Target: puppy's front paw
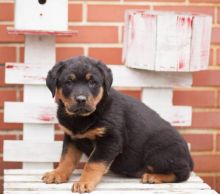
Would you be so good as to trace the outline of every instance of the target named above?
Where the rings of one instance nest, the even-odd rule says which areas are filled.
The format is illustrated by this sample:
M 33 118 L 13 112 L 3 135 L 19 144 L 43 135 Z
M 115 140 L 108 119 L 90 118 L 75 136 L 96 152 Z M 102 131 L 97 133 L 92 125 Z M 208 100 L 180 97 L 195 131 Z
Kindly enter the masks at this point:
M 74 183 L 72 187 L 72 192 L 84 193 L 85 192 L 91 192 L 95 189 L 96 185 L 94 182 L 90 181 L 84 182 L 81 181 Z
M 143 183 L 147 183 L 156 184 L 162 183 L 161 177 L 156 174 L 150 174 L 147 173 L 143 174 L 141 182 Z
M 53 172 L 48 172 L 43 175 L 42 180 L 43 182 L 47 184 L 56 183 L 56 184 L 63 183 L 68 181 L 68 177 L 66 175 L 56 171 L 51 171 Z

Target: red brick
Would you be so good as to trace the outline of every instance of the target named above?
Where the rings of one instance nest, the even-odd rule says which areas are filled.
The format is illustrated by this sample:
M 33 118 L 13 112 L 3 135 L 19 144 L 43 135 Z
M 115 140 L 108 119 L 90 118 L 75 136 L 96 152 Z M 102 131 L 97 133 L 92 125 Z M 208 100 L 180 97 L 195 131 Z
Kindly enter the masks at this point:
M 166 11 L 172 11 L 189 12 L 204 14 L 207 14 L 213 16 L 214 19 L 214 7 L 210 6 L 155 6 L 154 8 L 155 10 Z
M 117 43 L 118 41 L 118 28 L 113 26 L 73 26 L 69 28 L 78 31 L 78 35 L 71 37 L 58 37 L 57 40 L 60 44 L 60 42 L 67 43 Z
M 102 60 L 104 63 L 109 64 L 122 64 L 121 58 L 122 54 L 122 49 L 120 48 L 90 48 L 89 51 L 89 56 Z
M 220 49 L 217 49 L 217 65 L 220 65 Z
M 146 0 L 144 1 L 154 2 L 185 2 L 185 0 Z M 142 2 L 143 2 L 143 0 L 123 0 L 125 1 L 134 2 L 139 2 L 137 1 Z
M 211 42 L 214 44 L 220 44 L 220 35 L 219 37 L 220 31 L 220 27 L 213 27 L 212 32 Z
M 4 175 L 3 174 L 3 169 L 17 169 L 22 167 L 21 163 L 19 162 L 3 162 L 3 158 L 0 158 L 0 176 Z
M 20 36 L 16 35 L 9 35 L 7 32 L 7 27 L 11 27 L 11 25 L 0 25 L 0 42 L 7 43 L 20 43 L 24 42 L 24 36 L 18 35 Z
M 5 84 L 5 80 L 4 82 L 5 78 L 5 73 L 4 66 L 0 66 L 0 86 L 4 86 Z
M 19 62 L 24 63 L 24 47 L 20 47 L 19 50 L 20 54 L 19 58 L 20 56 L 20 58 Z
M 58 61 L 73 57 L 74 56 L 84 55 L 83 54 L 83 48 L 78 48 L 62 47 L 58 47 L 60 48 L 56 48 L 56 60 Z
M 0 17 L 0 21 L 10 21 L 14 20 L 14 4 L 12 3 L 0 3 L 0 14 L 1 12 Z
M 214 176 L 201 176 L 201 177 L 204 181 L 206 183 L 211 187 L 214 188 L 215 182 Z
M 220 108 L 220 90 L 218 93 L 217 103 Z
M 4 101 L 15 101 L 16 99 L 16 91 L 14 90 L 9 89 L 11 90 L 6 89 L 8 90 L 0 90 L 0 108 L 2 108 L 4 104 Z
M 220 112 L 193 112 L 192 121 L 192 127 L 195 128 L 220 128 Z
M 190 2 L 195 3 L 219 3 L 219 0 L 190 0 Z
M 174 91 L 173 103 L 176 105 L 187 105 L 195 107 L 208 107 L 215 106 L 215 92 L 213 91 L 201 91 L 183 90 L 176 90 L 178 91 Z M 202 95 L 202 99 L 201 97 Z
M 191 151 L 209 151 L 213 150 L 213 135 L 209 134 L 182 134 L 185 140 L 191 144 Z
M 3 151 L 3 144 L 4 140 L 16 140 L 16 135 L 12 135 L 14 134 L 10 135 L 0 135 L 0 153 L 4 152 Z
M 217 176 L 216 179 L 216 185 L 215 189 L 219 194 L 220 192 L 220 176 Z
M 3 113 L 0 112 L 0 130 L 14 129 L 12 130 L 17 129 L 22 129 L 22 124 L 12 123 L 5 123 L 3 120 Z
M 136 90 L 132 91 L 134 90 L 120 90 L 121 92 L 129 96 L 133 97 L 138 100 L 140 100 L 141 96 L 141 91 Z
M 132 9 L 147 9 L 150 7 L 146 6 L 140 6 L 126 5 L 128 6 L 122 5 L 89 5 L 88 8 L 88 21 L 93 21 L 118 22 L 124 21 L 124 18 L 125 10 Z
M 217 135 L 216 146 L 218 151 L 220 151 L 220 134 Z
M 218 8 L 217 16 L 219 16 L 217 18 L 217 22 L 220 23 L 220 8 Z
M 14 47 L 0 47 L 0 63 L 11 62 L 16 61 L 16 48 Z
M 69 21 L 81 21 L 82 19 L 82 4 L 71 4 L 73 3 L 69 4 L 69 9 L 68 11 L 69 15 Z
M 213 65 L 214 59 L 214 54 L 213 49 L 210 49 L 209 61 L 209 65 Z
M 219 86 L 220 84 L 220 70 L 205 70 L 207 71 L 202 71 L 193 73 L 193 85 L 196 86 Z
M 193 158 L 195 166 L 195 171 L 198 172 L 215 172 L 220 171 L 220 155 L 194 155 Z
M 3 179 L 0 179 L 0 193 L 3 193 Z

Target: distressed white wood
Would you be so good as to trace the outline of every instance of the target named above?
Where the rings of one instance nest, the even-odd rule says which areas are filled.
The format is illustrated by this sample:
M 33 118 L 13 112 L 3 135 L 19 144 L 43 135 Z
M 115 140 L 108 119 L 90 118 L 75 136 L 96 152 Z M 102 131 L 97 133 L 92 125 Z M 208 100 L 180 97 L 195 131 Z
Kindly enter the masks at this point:
M 141 184 L 140 182 L 136 183 L 135 182 L 131 184 L 132 183 L 106 183 L 104 182 L 97 185 L 97 190 L 116 190 L 114 191 L 121 190 L 149 190 L 165 190 L 178 191 L 181 189 L 182 191 L 186 190 L 211 189 L 209 188 L 211 187 L 204 183 L 182 183 L 162 184 Z M 74 183 L 69 182 L 68 183 L 58 184 L 54 184 L 34 183 L 5 183 L 4 186 L 5 190 L 10 190 L 8 189 L 13 188 L 13 190 L 19 190 L 24 189 L 31 188 L 31 190 L 39 191 L 40 190 L 71 190 L 72 184 Z
M 124 59 L 126 59 L 127 65 L 132 64 L 132 67 L 136 67 L 145 68 L 150 70 L 154 70 L 155 66 L 155 61 L 156 43 L 157 25 L 157 21 L 155 15 L 146 14 L 144 11 L 140 14 L 137 14 L 132 17 L 127 12 L 126 17 L 126 23 L 127 25 L 125 26 L 127 33 L 125 33 L 126 42 L 125 40 L 124 43 L 124 48 L 125 50 L 123 51 L 126 56 L 124 56 Z M 140 53 L 141 50 L 145 52 L 144 55 L 141 51 Z
M 192 41 L 191 45 L 192 49 L 191 58 L 191 67 L 190 67 L 192 71 L 196 71 L 200 70 L 207 69 L 207 65 L 209 62 L 209 55 L 211 38 L 212 22 L 212 17 L 202 16 L 198 16 L 194 18 L 193 22 L 193 26 L 192 26 L 194 30 L 192 34 Z
M 4 143 L 4 155 L 3 157 L 4 161 L 15 161 L 15 162 L 19 161 L 36 163 L 38 162 L 42 163 L 43 162 L 57 162 L 60 160 L 62 149 L 63 142 L 61 141 L 45 142 L 44 140 L 42 141 L 33 141 L 35 142 L 29 141 L 21 141 L 9 140 L 5 140 Z M 84 155 L 83 155 L 80 161 L 84 162 L 88 160 L 86 156 Z M 49 169 L 52 168 L 50 166 Z M 32 168 L 35 169 L 37 168 Z
M 15 3 L 15 28 L 19 29 L 46 30 L 67 30 L 68 24 L 68 1 L 66 0 L 46 0 L 46 4 L 39 4 L 38 0 L 33 1 L 27 0 L 16 0 Z
M 134 190 L 116 190 L 118 191 L 110 190 L 98 190 L 91 192 L 94 194 L 147 194 L 145 193 L 150 194 L 219 194 L 213 190 L 191 190 L 177 191 L 173 191 L 155 190 Z M 4 194 L 45 194 L 45 191 L 30 191 L 30 189 L 27 190 L 29 191 L 5 191 Z M 46 194 L 72 194 L 72 192 L 70 191 L 46 191 Z
M 33 124 L 29 124 L 25 123 L 24 125 L 23 123 L 24 128 L 28 129 L 26 130 L 24 130 L 23 133 L 23 138 L 24 140 L 28 140 L 32 142 L 50 142 L 54 141 L 54 127 L 53 125 L 37 124 L 38 125 Z M 31 130 L 27 130 L 29 129 L 33 129 Z
M 145 104 L 149 106 L 152 105 L 165 105 L 172 106 L 173 93 L 173 89 L 169 88 L 145 88 L 142 90 L 141 97 L 141 101 L 144 101 Z
M 50 90 L 46 87 L 42 85 L 34 85 L 36 86 L 28 85 L 23 86 L 25 87 L 24 98 L 24 102 L 33 103 L 38 103 L 42 102 L 47 103 L 45 102 L 50 103 L 54 103 L 54 99 L 52 97 Z
M 56 58 L 56 57 L 55 36 L 51 36 L 35 35 L 26 35 L 25 38 L 25 53 L 24 58 L 25 64 L 30 64 L 35 65 L 33 64 L 40 65 L 37 67 L 41 68 L 44 68 L 44 64 L 52 66 L 51 67 L 55 64 Z
M 176 86 L 181 86 L 188 87 L 192 85 L 192 77 L 191 73 L 179 72 L 178 73 L 174 72 L 170 72 L 164 73 L 162 72 L 144 71 L 136 69 L 131 69 L 121 65 L 109 65 L 112 71 L 114 80 L 113 81 L 113 86 L 116 87 L 157 87 L 161 88 L 163 87 L 168 88 Z M 40 85 L 45 84 L 46 75 L 48 71 L 51 67 L 46 64 L 45 63 L 44 68 L 40 68 L 36 65 L 29 64 L 11 63 L 6 64 L 5 74 L 6 74 L 5 78 L 6 83 L 15 84 L 13 83 L 24 84 L 36 84 Z
M 192 16 L 188 15 L 166 14 L 159 14 L 157 17 L 157 46 L 155 68 L 156 71 L 189 71 L 190 54 L 191 38 L 192 29 L 189 25 L 187 21 L 192 21 Z
M 32 103 L 12 102 L 5 102 L 4 118 L 5 122 L 25 123 L 48 124 L 53 124 L 57 123 L 56 112 L 57 107 L 55 103 Z
M 23 183 L 27 182 L 34 183 L 40 183 L 42 182 L 41 178 L 43 173 L 47 172 L 52 170 L 41 171 L 43 172 L 40 174 L 33 175 L 31 174 L 21 175 L 19 174 L 15 176 L 16 175 L 9 175 L 5 174 L 4 178 L 4 182 L 12 183 L 10 182 Z M 136 178 L 126 178 L 119 175 L 107 174 L 102 178 L 102 182 L 111 183 L 126 183 L 124 182 L 130 183 L 134 183 L 132 182 L 139 183 L 140 181 L 140 179 Z M 203 181 L 200 177 L 196 176 L 192 176 L 185 182 L 190 183 L 202 183 Z M 81 173 L 76 174 L 74 171 L 74 174 L 69 178 L 69 182 L 78 181 L 81 174 Z
M 21 141 L 4 141 L 4 161 L 13 161 L 34 162 L 52 162 L 59 161 L 61 155 L 62 147 L 62 143 L 61 141 L 51 142 L 41 142 Z
M 5 122 L 14 123 L 12 122 L 20 123 L 53 124 L 57 123 L 56 112 L 57 106 L 54 102 L 54 104 L 47 103 L 49 104 L 43 103 L 32 103 L 12 102 L 5 102 L 4 108 L 5 110 L 4 118 Z M 191 107 L 183 106 L 178 106 L 150 104 L 149 107 L 150 107 L 154 110 L 163 118 L 175 126 L 189 126 L 191 123 L 191 117 L 192 111 Z M 145 99 L 141 99 L 144 101 L 145 103 Z
M 212 20 L 211 16 L 205 15 L 175 12 L 168 12 L 145 10 L 128 10 L 126 13 L 125 22 L 123 56 L 123 60 L 126 65 L 133 68 L 160 71 L 181 71 L 188 72 L 200 70 L 208 68 L 209 53 L 212 24 Z
M 44 65 L 46 64 L 51 67 L 55 64 L 55 36 L 28 35 L 25 35 L 25 57 L 24 59 L 25 63 L 30 63 L 36 66 L 37 69 L 44 69 Z M 24 85 L 24 101 L 28 103 L 36 103 L 40 102 L 47 103 L 51 103 L 52 99 L 49 91 L 45 87 L 39 86 L 28 85 Z M 36 140 L 40 140 L 41 138 L 46 139 L 43 137 L 48 136 L 45 138 L 49 141 L 53 141 L 54 135 L 54 130 L 53 125 L 46 125 L 43 127 L 46 132 L 39 130 L 36 133 L 36 129 L 42 127 L 42 125 L 36 125 L 31 123 L 29 124 L 25 123 L 23 129 L 24 137 L 24 141 L 29 141 L 33 140 L 33 137 L 36 136 Z M 27 163 L 23 162 L 23 168 L 35 168 L 39 167 L 38 163 Z M 46 164 L 40 163 L 41 168 L 46 168 L 54 166 L 52 163 L 44 163 Z M 39 117 L 41 119 L 47 117 L 47 110 L 44 110 Z M 34 116 L 35 112 L 33 111 L 29 112 L 29 116 Z

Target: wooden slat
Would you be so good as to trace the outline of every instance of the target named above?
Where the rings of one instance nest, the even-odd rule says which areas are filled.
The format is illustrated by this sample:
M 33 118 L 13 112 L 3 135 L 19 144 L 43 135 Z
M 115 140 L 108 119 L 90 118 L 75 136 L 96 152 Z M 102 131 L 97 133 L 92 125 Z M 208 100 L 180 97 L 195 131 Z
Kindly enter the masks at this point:
M 185 86 L 190 86 L 192 83 L 192 78 L 190 73 L 176 72 L 170 72 L 163 73 L 165 72 L 142 71 L 143 70 L 130 69 L 124 66 L 120 65 L 109 65 L 113 73 L 114 80 L 113 82 L 113 86 L 118 87 L 162 87 Z M 44 68 L 40 68 L 36 65 L 29 64 L 11 63 L 7 63 L 5 72 L 6 74 L 5 78 L 6 83 L 11 84 L 45 84 L 46 75 L 51 66 L 44 64 Z
M 92 194 L 219 194 L 213 190 L 191 190 L 177 191 L 173 191 L 155 190 L 118 190 L 117 191 L 111 190 L 103 190 L 99 191 L 95 190 L 97 191 L 93 191 Z M 33 191 L 4 191 L 4 194 L 46 194 L 72 194 L 72 192 L 70 191 Z
M 56 107 L 57 107 L 55 103 L 43 103 L 45 104 L 39 103 L 31 103 L 13 102 L 5 102 L 4 116 L 4 120 L 5 122 L 26 123 L 35 123 L 46 124 L 57 123 L 56 114 Z
M 47 142 L 43 141 L 33 142 L 35 141 L 24 141 L 6 140 L 4 141 L 3 160 L 5 161 L 26 162 L 58 162 L 60 159 L 62 148 L 62 141 Z M 81 162 L 83 162 L 87 161 L 87 158 L 84 154 L 82 158 L 81 157 Z
M 43 173 L 47 172 L 49 171 L 43 171 L 42 174 L 38 175 L 6 175 L 4 176 L 4 180 L 5 184 L 7 181 L 8 183 L 13 182 L 23 183 L 28 182 L 40 183 L 42 182 L 41 178 Z M 140 179 L 134 178 L 125 178 L 120 176 L 106 175 L 102 178 L 102 182 L 117 182 L 126 183 L 124 182 L 130 183 L 128 182 L 133 183 L 133 182 L 138 183 L 140 182 Z M 200 183 L 204 181 L 199 177 L 197 176 L 192 176 L 185 182 L 190 183 Z M 73 173 L 75 174 L 71 176 L 69 180 L 69 182 L 71 182 L 79 180 L 80 174 L 77 174 Z
M 33 103 L 11 102 L 5 102 L 4 109 L 5 112 L 4 117 L 4 121 L 9 123 L 13 122 L 20 123 L 39 123 L 50 124 L 57 123 L 56 114 L 57 105 L 54 103 L 43 104 L 37 103 Z M 189 126 L 191 123 L 191 107 L 177 106 L 168 106 L 156 105 L 152 105 L 151 108 L 152 108 L 161 115 L 162 119 L 163 118 L 175 126 Z
M 22 141 L 13 141 L 8 140 L 4 141 L 4 152 L 3 150 L 4 155 L 3 157 L 4 161 L 14 161 L 33 162 L 52 162 L 59 161 L 61 155 L 62 143 L 61 141 L 51 142 L 42 142 Z
M 162 184 L 141 184 L 140 182 L 136 183 L 120 183 L 122 182 L 116 183 L 108 183 L 102 182 L 97 186 L 97 190 L 116 190 L 114 191 L 121 190 L 168 190 L 177 191 L 182 190 L 180 191 L 189 190 L 195 190 L 202 189 L 200 190 L 209 189 L 211 187 L 204 183 L 182 183 Z M 13 189 L 14 190 L 31 190 L 35 191 L 44 190 L 71 190 L 72 184 L 74 183 L 70 182 L 67 182 L 69 183 L 58 184 L 54 184 L 34 183 L 5 183 L 4 185 L 4 189 L 7 190 Z
M 47 35 L 64 36 L 69 36 L 78 35 L 78 31 L 69 30 L 67 31 L 60 31 L 44 30 L 26 30 L 16 29 L 12 27 L 8 27 L 7 30 L 8 34 L 17 35 Z

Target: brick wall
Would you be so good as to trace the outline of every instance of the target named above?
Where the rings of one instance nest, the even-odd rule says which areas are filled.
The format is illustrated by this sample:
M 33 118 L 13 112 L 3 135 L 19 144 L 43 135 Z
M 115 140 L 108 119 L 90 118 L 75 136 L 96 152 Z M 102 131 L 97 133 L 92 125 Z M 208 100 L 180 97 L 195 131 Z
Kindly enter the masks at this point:
M 195 171 L 205 179 L 205 181 L 220 192 L 220 94 L 220 0 L 86 0 L 71 0 L 69 3 L 69 21 L 70 29 L 74 29 L 79 31 L 78 37 L 64 38 L 57 38 L 57 60 L 64 59 L 76 55 L 87 55 L 101 59 L 106 63 L 117 64 L 121 64 L 122 42 L 123 20 L 124 10 L 129 9 L 140 9 L 138 8 L 161 10 L 190 11 L 213 15 L 213 27 L 211 53 L 209 70 L 193 74 L 193 87 L 190 89 L 176 89 L 174 93 L 174 97 L 173 101 L 175 105 L 188 105 L 193 106 L 193 119 L 191 127 L 179 129 L 187 141 L 191 143 L 192 147 L 192 153 L 195 163 Z M 6 163 L 2 162 L 2 145 L 4 139 L 22 139 L 22 125 L 18 124 L 7 124 L 3 123 L 3 103 L 5 100 L 10 101 L 18 101 L 22 100 L 22 87 L 14 85 L 4 85 L 4 66 L 5 62 L 22 62 L 24 57 L 24 38 L 20 36 L 7 35 L 6 26 L 13 26 L 14 12 L 14 5 L 12 0 L 0 0 L 0 184 L 2 185 L 3 180 L 2 176 L 3 172 L 2 168 L 16 168 L 22 166 L 18 163 Z M 129 94 L 139 98 L 139 91 L 134 91 Z

